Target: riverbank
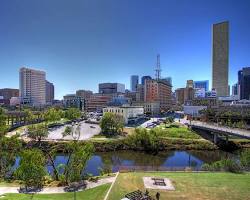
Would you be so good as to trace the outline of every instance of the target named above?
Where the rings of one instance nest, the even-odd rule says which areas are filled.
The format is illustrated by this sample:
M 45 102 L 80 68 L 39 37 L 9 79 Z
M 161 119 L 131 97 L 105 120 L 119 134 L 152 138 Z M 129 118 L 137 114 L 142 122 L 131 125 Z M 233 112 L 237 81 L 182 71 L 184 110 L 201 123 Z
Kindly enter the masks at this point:
M 208 140 L 202 139 L 191 139 L 173 138 L 161 137 L 161 144 L 159 147 L 159 151 L 178 150 L 204 150 L 211 151 L 220 149 L 229 151 L 233 151 L 246 148 L 250 148 L 250 141 L 242 139 L 236 140 L 231 140 L 226 144 L 225 142 L 216 145 Z M 108 138 L 95 138 L 85 141 L 79 141 L 79 143 L 84 144 L 88 142 L 93 143 L 96 152 L 109 152 L 123 150 L 144 151 L 143 147 L 131 145 L 125 136 L 124 138 L 114 138 L 116 139 L 111 138 L 107 139 Z M 61 152 L 65 150 L 65 147 L 69 141 L 42 141 L 40 148 L 48 150 L 54 148 L 52 147 L 57 146 L 58 152 Z M 24 146 L 34 147 L 38 146 L 37 142 L 33 141 L 22 141 Z

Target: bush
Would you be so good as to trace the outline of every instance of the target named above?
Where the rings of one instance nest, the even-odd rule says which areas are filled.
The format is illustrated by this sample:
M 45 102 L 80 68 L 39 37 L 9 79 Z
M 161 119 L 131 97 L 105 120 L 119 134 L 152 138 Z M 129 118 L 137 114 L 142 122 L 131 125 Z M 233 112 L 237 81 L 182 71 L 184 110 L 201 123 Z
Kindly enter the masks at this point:
M 206 164 L 202 165 L 202 169 L 204 170 L 213 171 L 226 171 L 234 173 L 238 173 L 241 172 L 241 167 L 235 160 L 229 159 L 222 159 L 224 160 L 217 161 L 210 164 Z
M 134 146 L 134 148 L 138 148 L 138 147 L 147 152 L 156 153 L 159 151 L 162 145 L 161 140 L 156 130 L 152 129 L 149 131 L 148 131 L 145 129 L 135 129 L 135 130 L 134 134 L 129 135 L 127 139 L 128 144 Z
M 242 152 L 241 151 L 240 158 L 240 162 L 243 168 L 247 170 L 250 170 L 250 150 L 246 150 Z

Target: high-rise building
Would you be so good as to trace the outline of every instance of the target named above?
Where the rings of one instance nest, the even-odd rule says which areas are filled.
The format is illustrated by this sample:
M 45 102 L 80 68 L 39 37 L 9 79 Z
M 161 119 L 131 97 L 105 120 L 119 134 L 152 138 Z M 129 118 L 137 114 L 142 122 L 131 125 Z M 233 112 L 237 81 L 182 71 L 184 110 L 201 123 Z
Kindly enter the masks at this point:
M 213 42 L 212 63 L 212 88 L 215 88 L 217 92 L 217 96 L 228 96 L 228 77 L 229 47 L 229 23 L 227 22 L 221 22 L 223 23 L 214 24 L 213 27 Z
M 142 76 L 141 80 L 141 84 L 144 85 L 145 85 L 145 81 L 147 80 L 151 80 L 152 79 L 151 76 Z
M 239 95 L 240 99 L 243 99 L 250 100 L 250 67 L 246 67 L 244 68 L 238 72 L 238 77 L 239 91 Z
M 99 93 L 102 94 L 112 94 L 121 93 L 125 93 L 125 85 L 120 83 L 100 83 L 99 86 Z
M 234 96 L 238 96 L 238 86 L 239 88 L 238 83 L 237 83 L 233 85 L 232 86 L 232 95 Z
M 28 103 L 34 105 L 42 105 L 46 104 L 46 74 L 44 71 L 36 70 L 24 67 L 21 67 L 19 73 L 19 77 L 20 95 L 22 103 Z
M 138 84 L 136 90 L 136 101 L 139 102 L 143 102 L 144 100 L 144 85 L 140 84 Z
M 48 104 L 52 104 L 54 99 L 54 87 L 53 83 L 50 82 L 46 80 L 46 103 Z
M 175 90 L 176 100 L 177 103 L 181 105 L 184 104 L 184 92 L 186 88 L 179 88 Z
M 157 102 L 161 103 L 160 104 L 160 110 L 168 110 L 172 105 L 172 95 L 171 97 L 172 91 L 172 86 L 164 81 L 151 79 L 153 80 L 146 80 L 145 89 L 145 96 L 144 101 L 148 103 Z
M 206 93 L 209 89 L 209 80 L 205 80 L 203 81 L 194 81 L 194 88 L 197 89 L 204 89 Z
M 139 76 L 137 75 L 132 75 L 131 78 L 130 82 L 131 90 L 131 91 L 135 92 L 136 90 L 137 84 L 139 84 Z

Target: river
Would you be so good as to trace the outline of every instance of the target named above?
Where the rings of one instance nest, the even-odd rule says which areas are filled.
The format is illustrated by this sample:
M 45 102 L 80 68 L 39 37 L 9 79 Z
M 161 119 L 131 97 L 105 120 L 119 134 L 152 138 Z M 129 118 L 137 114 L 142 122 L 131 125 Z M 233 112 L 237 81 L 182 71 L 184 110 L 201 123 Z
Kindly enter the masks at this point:
M 169 151 L 161 152 L 156 155 L 152 155 L 141 152 L 129 151 L 121 151 L 111 152 L 95 153 L 88 162 L 84 173 L 89 173 L 93 175 L 99 175 L 100 171 L 100 168 L 108 168 L 113 172 L 117 172 L 119 168 L 124 167 L 145 167 L 154 169 L 161 168 L 174 168 L 181 169 L 187 167 L 191 167 L 195 170 L 199 170 L 204 163 L 209 163 L 220 160 L 224 158 L 233 157 L 237 157 L 237 154 L 234 154 L 218 150 L 214 151 Z M 67 161 L 67 155 L 59 154 L 55 158 L 55 162 L 57 166 L 60 164 L 65 164 Z M 47 165 L 48 172 L 52 174 L 52 167 L 49 165 Z M 14 168 L 16 168 L 19 164 L 20 159 L 17 158 Z

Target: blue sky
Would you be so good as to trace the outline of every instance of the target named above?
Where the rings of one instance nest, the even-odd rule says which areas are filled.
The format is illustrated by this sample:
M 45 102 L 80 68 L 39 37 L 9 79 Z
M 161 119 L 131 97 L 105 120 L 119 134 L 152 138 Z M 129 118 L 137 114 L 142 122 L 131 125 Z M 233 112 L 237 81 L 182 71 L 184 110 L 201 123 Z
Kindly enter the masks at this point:
M 0 0 L 0 88 L 5 87 L 19 88 L 19 76 L 18 71 L 21 66 L 28 66 L 46 71 L 48 80 L 54 83 L 56 98 L 60 98 L 67 93 L 73 93 L 78 89 L 89 89 L 97 92 L 99 82 L 120 82 L 126 84 L 126 88 L 130 88 L 130 75 L 136 74 L 141 75 L 154 75 L 154 69 L 158 52 L 161 56 L 162 77 L 171 76 L 173 80 L 174 89 L 185 86 L 187 79 L 200 80 L 208 79 L 211 87 L 211 25 L 228 19 L 230 23 L 230 71 L 229 75 L 230 85 L 237 81 L 237 71 L 244 66 L 250 66 L 250 0 L 235 0 L 73 0 Z

